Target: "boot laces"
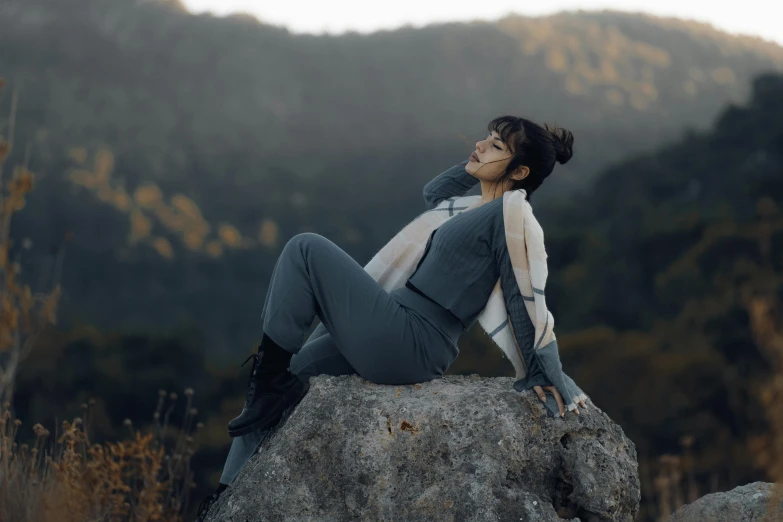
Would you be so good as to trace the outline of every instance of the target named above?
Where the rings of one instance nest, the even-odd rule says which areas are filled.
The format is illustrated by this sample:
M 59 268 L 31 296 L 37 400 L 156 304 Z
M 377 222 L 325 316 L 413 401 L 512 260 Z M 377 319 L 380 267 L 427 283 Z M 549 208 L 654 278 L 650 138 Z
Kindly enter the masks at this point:
M 248 390 L 246 396 L 246 404 L 249 405 L 252 401 L 256 391 L 258 382 L 257 375 L 258 377 L 258 371 L 261 360 L 261 354 L 252 354 L 242 363 L 241 367 L 244 367 L 246 363 L 253 359 L 253 364 L 248 383 Z

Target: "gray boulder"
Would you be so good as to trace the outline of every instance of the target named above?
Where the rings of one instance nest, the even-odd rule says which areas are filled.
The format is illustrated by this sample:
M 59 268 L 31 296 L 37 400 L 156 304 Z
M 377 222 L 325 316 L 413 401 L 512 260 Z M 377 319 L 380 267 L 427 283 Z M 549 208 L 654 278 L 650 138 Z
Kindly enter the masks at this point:
M 773 484 L 762 482 L 755 482 L 746 485 L 737 487 L 727 492 L 719 492 L 706 495 L 691 503 L 681 507 L 669 518 L 670 522 L 761 522 L 765 520 L 766 510 L 772 507 L 768 505 Z M 766 520 L 775 521 L 783 521 L 783 503 L 778 501 L 774 511 Z
M 483 378 L 476 376 L 448 376 L 425 383 L 410 385 L 377 385 L 355 375 L 310 377 L 311 390 L 288 416 L 260 443 L 259 449 L 210 511 L 207 521 L 243 522 L 268 521 L 505 521 L 554 522 L 633 521 L 639 509 L 640 489 L 635 445 L 607 415 L 588 400 L 589 410 L 576 417 L 572 411 L 564 419 L 552 416 L 531 390 L 521 393 L 512 389 L 513 378 Z

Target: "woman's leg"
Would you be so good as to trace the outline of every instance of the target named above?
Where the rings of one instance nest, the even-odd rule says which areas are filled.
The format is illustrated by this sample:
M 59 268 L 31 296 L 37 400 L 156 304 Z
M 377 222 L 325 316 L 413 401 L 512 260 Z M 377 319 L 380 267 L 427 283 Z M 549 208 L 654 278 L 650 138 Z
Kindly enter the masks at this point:
M 365 379 L 380 384 L 410 384 L 429 381 L 441 375 L 447 365 L 445 359 L 453 360 L 454 346 L 443 347 L 444 338 L 423 327 L 421 322 L 412 318 L 406 309 L 345 252 L 325 237 L 312 233 L 303 233 L 293 237 L 285 246 L 275 266 L 262 313 L 263 332 L 284 350 L 294 353 L 289 366 L 291 372 L 302 376 L 320 373 L 336 375 L 355 372 Z M 237 434 L 244 439 L 233 445 L 225 476 L 231 478 L 241 466 L 254 451 L 266 430 L 260 429 Z M 316 316 L 320 317 L 323 328 L 319 325 L 304 349 L 302 345 L 304 336 Z M 318 337 L 325 328 L 328 334 Z
M 330 375 L 347 375 L 356 373 L 339 350 L 331 336 L 327 333 L 306 343 L 297 354 L 292 357 L 289 370 L 301 380 L 309 380 L 310 376 L 323 374 Z M 232 482 L 240 470 L 255 452 L 261 442 L 272 428 L 253 431 L 247 434 L 235 437 L 225 463 L 220 483 L 227 485 Z
M 263 332 L 283 349 L 295 354 L 302 348 L 304 336 L 317 315 L 342 355 L 361 377 L 379 384 L 410 384 L 430 380 L 438 375 L 419 342 L 407 310 L 377 282 L 350 256 L 327 238 L 314 233 L 301 233 L 289 240 L 277 261 L 266 297 L 262 314 Z
M 344 357 L 361 377 L 379 384 L 410 384 L 430 380 L 440 373 L 437 366 L 428 358 L 418 324 L 414 328 L 409 312 L 354 260 L 334 243 L 316 233 L 301 233 L 288 241 L 276 262 L 262 312 L 263 333 L 258 355 L 249 357 L 254 359 L 245 406 L 238 416 L 229 422 L 228 431 L 232 437 L 243 435 L 255 430 L 272 427 L 284 411 L 304 397 L 309 387 L 288 372 L 291 357 L 301 349 L 307 331 L 317 315 L 330 334 Z

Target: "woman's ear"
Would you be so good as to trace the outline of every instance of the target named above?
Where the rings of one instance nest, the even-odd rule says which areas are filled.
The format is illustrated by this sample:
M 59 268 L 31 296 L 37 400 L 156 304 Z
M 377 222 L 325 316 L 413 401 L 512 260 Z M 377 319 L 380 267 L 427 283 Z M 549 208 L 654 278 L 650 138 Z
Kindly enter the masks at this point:
M 529 175 L 530 171 L 530 169 L 526 166 L 519 166 L 516 171 L 511 177 L 516 180 L 521 180 L 525 178 Z

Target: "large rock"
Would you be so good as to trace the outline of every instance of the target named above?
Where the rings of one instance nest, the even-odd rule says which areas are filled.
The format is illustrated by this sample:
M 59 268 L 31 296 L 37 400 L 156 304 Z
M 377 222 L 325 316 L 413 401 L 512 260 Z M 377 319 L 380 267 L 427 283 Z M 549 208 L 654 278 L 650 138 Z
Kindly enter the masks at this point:
M 477 376 L 449 376 L 422 384 L 393 386 L 373 384 L 356 376 L 319 376 L 310 378 L 311 389 L 298 406 L 270 434 L 210 512 L 209 521 L 243 522 L 250 521 L 524 521 L 633 521 L 639 508 L 640 492 L 635 446 L 606 414 L 589 402 L 589 410 L 577 417 L 570 412 L 565 419 L 552 416 L 531 390 L 520 394 L 512 389 L 513 378 L 481 378 Z
M 746 485 L 737 487 L 727 492 L 721 492 L 705 495 L 694 502 L 681 507 L 669 518 L 670 522 L 764 522 L 767 509 L 772 508 L 768 503 L 772 489 L 772 484 L 763 482 L 755 482 Z M 766 520 L 773 521 L 783 521 L 783 503 L 778 499 L 775 509 Z

